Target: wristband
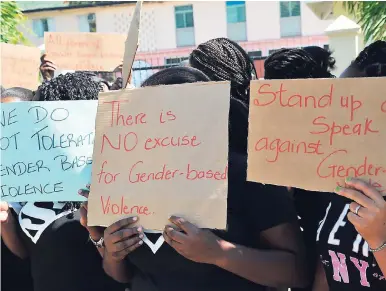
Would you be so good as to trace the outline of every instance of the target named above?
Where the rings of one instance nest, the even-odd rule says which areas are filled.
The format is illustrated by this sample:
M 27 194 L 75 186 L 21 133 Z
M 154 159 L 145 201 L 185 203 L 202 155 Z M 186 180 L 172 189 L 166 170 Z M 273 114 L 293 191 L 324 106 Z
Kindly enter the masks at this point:
M 90 240 L 94 245 L 95 246 L 98 248 L 103 248 L 104 246 L 104 238 L 102 237 L 97 241 L 94 240 L 91 236 L 90 234 L 89 238 Z

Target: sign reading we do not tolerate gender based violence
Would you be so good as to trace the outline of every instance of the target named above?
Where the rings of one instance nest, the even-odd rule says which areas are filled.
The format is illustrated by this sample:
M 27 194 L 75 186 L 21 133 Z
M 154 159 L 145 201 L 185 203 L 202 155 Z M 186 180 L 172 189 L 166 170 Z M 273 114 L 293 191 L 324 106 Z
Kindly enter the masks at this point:
M 1 104 L 1 135 L 0 139 L 1 159 L 1 199 L 10 202 L 43 201 L 76 201 L 83 200 L 81 196 L 77 194 L 78 190 L 85 187 L 90 181 L 95 125 L 95 117 L 97 109 L 97 101 L 54 101 L 52 102 L 25 102 L 5 103 Z
M 355 79 L 290 80 L 252 81 L 251 86 L 248 156 L 248 180 L 271 184 L 289 186 L 318 191 L 331 192 L 339 185 L 344 185 L 344 179 L 349 176 L 362 178 L 386 195 L 386 157 L 385 153 L 386 137 L 386 78 L 359 78 Z
M 199 226 L 224 229 L 226 225 L 228 158 L 228 123 L 230 86 L 228 82 L 217 82 L 151 87 L 100 94 L 96 125 L 96 137 L 93 157 L 92 188 L 88 204 L 88 224 L 107 226 L 123 217 L 139 215 L 141 224 L 147 229 L 162 230 L 171 215 L 181 215 Z

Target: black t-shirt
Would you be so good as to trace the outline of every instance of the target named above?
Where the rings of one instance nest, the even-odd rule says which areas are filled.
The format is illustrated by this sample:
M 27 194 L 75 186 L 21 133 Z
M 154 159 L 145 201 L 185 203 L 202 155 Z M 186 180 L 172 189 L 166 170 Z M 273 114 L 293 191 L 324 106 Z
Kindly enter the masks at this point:
M 327 193 L 329 200 L 324 216 L 317 233 L 318 248 L 320 254 L 320 258 L 324 267 L 330 289 L 330 291 L 360 291 L 365 290 L 382 291 L 386 291 L 386 279 L 383 275 L 373 255 L 369 250 L 368 244 L 365 241 L 357 232 L 354 227 L 347 219 L 347 215 L 351 201 L 334 193 Z
M 268 229 L 284 223 L 297 221 L 296 215 L 293 204 L 289 196 L 286 188 L 250 182 L 246 182 L 246 156 L 231 154 L 229 165 L 227 230 L 212 230 L 215 234 L 228 241 L 253 248 L 264 248 L 263 244 L 259 243 L 259 233 Z M 266 288 L 212 265 L 196 263 L 185 258 L 172 249 L 167 243 L 163 243 L 155 255 L 146 244 L 128 255 L 128 260 L 139 270 L 132 282 L 132 291 L 152 290 L 161 291 L 191 291 L 203 291 L 207 290 L 214 291 L 238 290 L 247 291 L 260 291 Z M 154 243 L 158 240 L 161 234 L 145 234 Z
M 319 223 L 322 219 L 327 205 L 329 203 L 326 193 L 320 192 L 307 191 L 302 189 L 293 189 L 293 195 L 296 209 L 301 227 L 307 254 L 307 261 L 310 274 L 314 274 L 316 270 L 316 263 L 318 259 L 317 246 L 315 239 Z M 313 282 L 310 282 L 309 286 L 305 288 L 293 288 L 292 291 L 312 291 Z
M 1 244 L 1 291 L 33 291 L 33 286 L 29 268 L 29 260 L 22 260 L 13 254 L 2 241 Z
M 96 248 L 89 240 L 88 232 L 79 222 L 80 217 L 78 211 L 69 210 L 65 210 L 65 203 L 55 202 L 34 203 L 28 202 L 21 209 L 18 215 L 21 235 L 25 242 L 30 255 L 31 269 L 34 285 L 34 291 L 107 291 L 123 291 L 124 287 L 111 279 L 104 272 L 102 265 L 102 260 Z

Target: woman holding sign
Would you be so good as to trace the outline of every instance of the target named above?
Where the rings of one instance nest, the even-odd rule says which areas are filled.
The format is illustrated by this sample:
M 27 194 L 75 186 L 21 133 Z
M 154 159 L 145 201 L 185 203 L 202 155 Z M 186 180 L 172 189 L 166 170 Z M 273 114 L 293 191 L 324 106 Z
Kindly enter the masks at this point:
M 317 234 L 318 249 L 320 257 L 313 291 L 356 291 L 369 290 L 380 291 L 386 290 L 386 210 L 385 191 L 376 182 L 371 185 L 355 178 L 347 178 L 345 187 L 336 187 L 335 193 L 326 194 L 329 202 L 325 211 L 324 217 L 320 224 Z M 365 48 L 350 66 L 345 70 L 341 76 L 346 78 L 359 77 L 377 77 L 386 76 L 386 41 L 377 41 Z
M 89 240 L 89 233 L 79 224 L 80 216 L 79 210 L 80 202 L 31 202 L 14 204 L 12 211 L 6 203 L 2 201 L 1 205 L 2 237 L 4 242 L 13 253 L 22 258 L 28 257 L 31 265 L 31 272 L 35 291 L 103 291 L 107 290 L 114 291 L 123 291 L 124 287 L 106 276 L 101 266 L 101 258 L 94 246 Z M 98 98 L 98 84 L 87 75 L 78 73 L 59 76 L 43 83 L 39 88 L 35 97 L 45 101 L 66 100 L 94 100 Z M 26 101 L 13 96 L 12 102 Z
M 132 283 L 131 290 L 163 290 L 168 291 L 179 290 L 215 290 L 224 291 L 228 290 L 259 291 L 266 290 L 266 286 L 275 287 L 305 286 L 307 280 L 302 241 L 295 211 L 288 197 L 286 188 L 259 184 L 246 181 L 248 112 L 246 106 L 240 101 L 232 98 L 230 104 L 228 206 L 228 230 L 202 229 L 179 217 L 170 217 L 170 225 L 166 225 L 162 235 L 144 232 L 137 217 L 123 219 L 106 228 L 98 241 L 104 245 L 103 264 L 106 273 L 120 282 Z M 164 84 L 178 84 L 205 81 L 209 80 L 204 74 L 194 68 L 180 67 L 167 69 L 155 74 L 145 82 L 143 86 L 152 86 Z M 156 243 L 163 237 L 166 243 Z M 181 231 L 175 230 L 176 226 Z

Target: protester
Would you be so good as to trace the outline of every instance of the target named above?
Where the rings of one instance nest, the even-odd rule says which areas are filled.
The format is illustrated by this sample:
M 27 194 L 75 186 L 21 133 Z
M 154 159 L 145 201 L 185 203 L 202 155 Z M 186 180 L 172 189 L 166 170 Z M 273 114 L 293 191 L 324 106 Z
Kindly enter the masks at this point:
M 104 248 L 103 263 L 105 272 L 120 282 L 131 282 L 131 291 L 144 290 L 185 290 L 223 290 L 267 290 L 263 285 L 275 287 L 304 286 L 307 282 L 303 248 L 296 214 L 285 188 L 246 181 L 246 173 L 247 161 L 246 148 L 247 134 L 242 138 L 233 138 L 230 133 L 229 152 L 228 206 L 227 230 L 214 230 L 200 229 L 179 217 L 170 217 L 170 222 L 184 231 L 179 232 L 166 225 L 163 235 L 166 241 L 155 254 L 142 242 L 145 230 L 133 224 L 137 221 L 135 217 L 122 219 L 104 230 Z M 176 84 L 209 81 L 208 77 L 196 69 L 187 67 L 174 67 L 156 73 L 143 83 L 142 87 L 166 84 Z M 247 108 L 241 101 L 231 98 L 230 130 L 247 133 L 248 120 Z M 157 240 L 160 234 L 145 233 L 151 241 Z M 236 115 L 237 110 L 246 111 Z
M 365 77 L 377 77 L 386 75 L 386 41 L 376 41 L 364 49 L 345 71 L 341 74 L 340 78 Z
M 231 81 L 231 96 L 243 102 L 249 107 L 249 86 L 250 82 L 257 74 L 253 63 L 243 48 L 235 42 L 232 41 L 226 38 L 216 38 L 201 44 L 190 54 L 189 62 L 191 66 L 200 70 L 208 76 L 213 81 Z
M 323 65 L 321 64 L 331 62 L 330 55 L 325 54 L 324 61 L 315 59 L 312 54 L 303 49 L 293 48 L 283 48 L 273 53 L 265 60 L 264 67 L 265 72 L 264 79 L 290 79 L 313 78 L 329 78 L 334 77 L 329 70 L 329 66 Z
M 33 101 L 35 100 L 33 91 L 20 87 L 13 87 L 11 88 L 5 89 L 1 94 L 1 102 L 4 103 L 12 102 L 29 101 Z
M 9 249 L 16 255 L 22 258 L 28 257 L 31 264 L 31 269 L 34 286 L 34 291 L 95 291 L 116 290 L 123 291 L 123 287 L 106 276 L 103 271 L 101 258 L 93 244 L 89 240 L 89 233 L 80 225 L 80 214 L 78 210 L 81 204 L 77 202 L 28 202 L 20 204 L 18 208 L 14 207 L 14 212 L 4 208 L 2 216 L 7 216 L 6 223 L 2 223 L 2 239 Z M 90 76 L 80 73 L 74 73 L 59 76 L 43 83 L 39 88 L 35 97 L 45 101 L 70 100 L 95 100 L 98 96 L 98 84 Z
M 265 79 L 289 79 L 312 78 L 330 78 L 335 77 L 330 72 L 334 65 L 335 61 L 330 52 L 322 48 L 309 47 L 303 49 L 291 48 L 287 48 L 277 51 L 267 58 L 264 64 L 265 68 Z M 299 218 L 299 221 L 303 231 L 303 235 L 306 246 L 309 269 L 314 273 L 317 259 L 318 259 L 315 240 L 318 224 L 323 217 L 325 206 L 327 206 L 327 200 L 324 193 L 317 192 L 313 193 L 300 189 L 292 189 L 290 191 L 293 196 Z M 312 283 L 306 288 L 301 289 L 304 291 L 310 291 L 312 288 Z
M 320 258 L 315 278 L 314 291 L 358 291 L 365 290 L 382 291 L 386 290 L 386 204 L 385 199 L 376 187 L 355 178 L 347 178 L 345 187 L 337 187 L 334 193 L 328 193 L 328 203 L 316 237 Z M 342 73 L 341 77 L 351 78 L 356 77 L 377 77 L 386 76 L 386 41 L 377 41 L 365 48 L 346 70 Z
M 13 211 L 6 202 L 0 200 L 0 220 L 2 233 L 5 231 L 5 237 L 2 237 L 1 248 L 1 291 L 33 291 L 33 286 L 30 273 L 29 262 L 21 259 L 13 253 L 9 249 L 4 242 L 4 239 L 6 239 L 8 226 L 12 224 L 14 220 L 14 214 L 9 214 Z M 16 88 L 11 88 L 2 90 L 1 99 L 1 103 L 5 103 L 25 101 L 31 101 L 33 97 L 33 92 L 27 89 L 18 87 Z M 17 280 L 15 280 L 15 274 L 17 274 Z M 14 245 L 10 247 L 15 250 Z
M 330 72 L 335 69 L 335 62 L 336 64 L 335 58 L 332 57 L 332 52 L 329 50 L 316 46 L 306 46 L 308 47 L 303 47 L 303 51 L 304 50 L 312 56 L 314 60 L 318 63 L 322 70 L 327 71 L 328 73 L 332 73 Z

